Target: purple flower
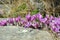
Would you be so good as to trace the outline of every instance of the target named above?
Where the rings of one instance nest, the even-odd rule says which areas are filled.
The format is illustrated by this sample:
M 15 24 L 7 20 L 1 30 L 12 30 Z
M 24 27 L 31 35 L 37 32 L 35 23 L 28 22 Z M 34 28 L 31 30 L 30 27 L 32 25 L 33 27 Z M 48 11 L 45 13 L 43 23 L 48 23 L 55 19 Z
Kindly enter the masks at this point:
M 52 16 L 50 16 L 50 20 L 53 20 L 55 18 Z
M 25 28 L 29 28 L 31 26 L 31 22 L 27 22 L 24 26 Z
M 38 28 L 39 27 L 39 23 L 37 22 L 33 23 L 32 22 L 32 26 L 35 28 Z
M 41 14 L 39 12 L 36 16 L 39 21 L 41 22 L 42 18 L 43 18 Z
M 31 16 L 31 21 L 35 20 L 36 19 L 36 15 L 32 15 L 34 16 Z
M 15 18 L 10 18 L 8 21 L 8 23 L 12 23 L 13 24 L 15 20 Z
M 50 16 L 50 17 L 49 16 L 46 16 L 47 19 L 46 24 L 50 24 L 50 23 L 55 21 L 55 18 L 53 16 Z M 49 17 L 49 18 L 48 17 Z
M 55 29 L 56 34 L 57 33 L 60 32 L 60 27 L 59 27 Z
M 47 20 L 47 18 L 42 18 L 39 20 L 43 23 L 45 23 Z
M 49 19 L 49 23 L 50 22 L 55 19 L 53 16 L 51 16 L 47 19 Z
M 23 25 L 27 23 L 27 21 L 23 20 L 22 20 L 19 22 Z
M 6 26 L 7 25 L 7 21 L 5 20 L 4 20 L 0 22 L 0 26 Z
M 39 13 L 35 15 L 37 16 L 36 17 L 40 20 L 42 17 L 43 16 Z
M 21 18 L 19 15 L 16 19 L 15 17 L 15 21 L 18 22 L 22 19 Z
M 46 14 L 46 18 L 49 18 L 49 16 L 50 15 Z
M 27 16 L 26 14 L 26 18 L 29 22 L 31 19 L 31 17 L 30 12 Z
M 50 23 L 50 27 L 51 25 L 50 29 L 51 27 L 52 31 L 56 32 L 60 32 L 60 27 L 57 23 L 56 26 L 54 23 Z
M 56 26 L 54 25 L 51 26 L 50 24 L 50 26 L 51 30 L 55 32 L 56 28 Z

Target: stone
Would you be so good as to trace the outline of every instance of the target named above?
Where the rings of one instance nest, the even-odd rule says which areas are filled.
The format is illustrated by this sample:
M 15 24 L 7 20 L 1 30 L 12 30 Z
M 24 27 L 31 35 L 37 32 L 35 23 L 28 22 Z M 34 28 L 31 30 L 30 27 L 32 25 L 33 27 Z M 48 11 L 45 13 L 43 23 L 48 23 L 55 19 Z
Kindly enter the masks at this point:
M 3 26 L 5 27 L 1 26 L 0 27 L 0 40 L 54 40 L 50 33 L 49 32 L 36 29 L 26 28 L 14 26 Z
M 0 9 L 0 13 L 1 15 L 4 14 L 4 10 L 2 9 Z
M 40 12 L 43 11 L 44 7 L 44 5 L 42 1 L 40 0 L 30 0 L 30 2 L 33 6 L 34 5 L 35 8 L 39 9 Z

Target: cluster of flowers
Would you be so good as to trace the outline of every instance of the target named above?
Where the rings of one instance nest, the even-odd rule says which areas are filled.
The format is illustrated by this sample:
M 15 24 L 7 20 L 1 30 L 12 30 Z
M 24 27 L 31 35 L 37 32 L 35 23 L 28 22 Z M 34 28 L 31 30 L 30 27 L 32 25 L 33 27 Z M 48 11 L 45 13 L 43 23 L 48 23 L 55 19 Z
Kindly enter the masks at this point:
M 31 16 L 29 12 L 29 14 L 25 16 L 27 17 L 23 20 L 19 15 L 17 18 L 9 18 L 8 20 L 4 20 L 0 21 L 0 26 L 7 26 L 7 24 L 18 25 L 18 26 L 22 26 L 26 28 L 41 28 L 43 23 L 46 27 L 47 24 L 47 28 L 48 27 L 53 31 L 57 33 L 58 32 L 60 32 L 60 17 L 55 17 L 47 15 L 43 18 L 43 16 L 39 13 L 36 14 Z

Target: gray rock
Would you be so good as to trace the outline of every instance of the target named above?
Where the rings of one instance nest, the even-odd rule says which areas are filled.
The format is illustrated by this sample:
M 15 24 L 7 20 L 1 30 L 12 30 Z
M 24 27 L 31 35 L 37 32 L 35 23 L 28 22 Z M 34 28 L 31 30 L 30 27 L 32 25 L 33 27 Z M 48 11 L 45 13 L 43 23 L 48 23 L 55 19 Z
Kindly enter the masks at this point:
M 0 9 L 0 13 L 1 15 L 4 14 L 4 10 Z
M 50 33 L 46 32 L 48 31 L 36 30 L 38 29 L 25 28 L 14 26 L 9 26 L 1 27 L 0 25 L 0 40 L 54 40 Z
M 42 12 L 44 8 L 44 5 L 42 1 L 40 0 L 30 0 L 31 4 L 36 6 L 33 6 L 38 9 L 39 9 L 40 12 Z

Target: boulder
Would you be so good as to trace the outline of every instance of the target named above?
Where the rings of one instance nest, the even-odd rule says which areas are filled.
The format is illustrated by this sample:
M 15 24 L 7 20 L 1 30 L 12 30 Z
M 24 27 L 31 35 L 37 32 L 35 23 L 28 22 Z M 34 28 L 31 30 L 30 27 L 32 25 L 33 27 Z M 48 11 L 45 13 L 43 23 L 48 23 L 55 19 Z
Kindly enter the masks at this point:
M 0 40 L 54 40 L 54 39 L 49 32 L 41 30 L 36 29 L 26 28 L 14 26 L 4 26 L 6 27 L 0 26 Z

